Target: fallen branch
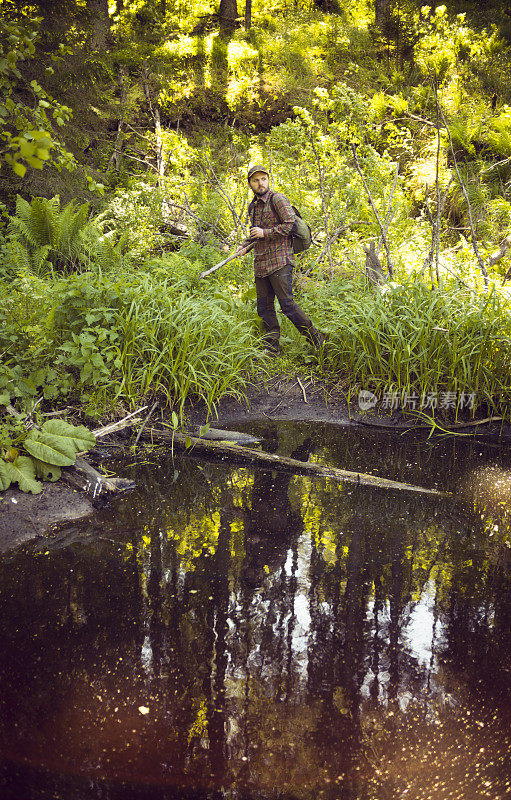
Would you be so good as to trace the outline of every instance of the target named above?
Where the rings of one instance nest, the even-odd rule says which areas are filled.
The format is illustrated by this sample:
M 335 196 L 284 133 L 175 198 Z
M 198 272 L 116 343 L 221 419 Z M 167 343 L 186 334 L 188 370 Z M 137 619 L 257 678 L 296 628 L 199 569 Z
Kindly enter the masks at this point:
M 382 428 L 390 430 L 398 430 L 403 431 L 414 430 L 419 428 L 424 429 L 428 429 L 432 427 L 430 423 L 418 423 L 412 422 L 409 424 L 395 424 L 376 421 L 369 421 L 357 418 L 356 423 L 368 427 Z M 448 425 L 442 426 L 442 430 L 455 433 L 459 429 L 474 427 L 485 424 L 500 421 L 504 421 L 504 417 L 498 416 L 496 417 L 488 417 L 481 420 L 465 422 L 454 425 Z
M 339 481 L 385 489 L 406 491 L 440 497 L 449 495 L 437 490 L 414 486 L 367 474 L 339 469 L 312 462 L 305 462 L 290 458 L 251 449 L 231 444 L 214 442 L 191 437 L 178 432 L 171 432 L 154 428 L 146 429 L 141 437 L 152 440 L 157 439 L 171 443 L 174 448 L 202 453 L 214 457 L 227 458 L 231 461 L 248 464 L 254 464 L 302 474 L 317 475 Z
M 109 434 L 134 425 L 141 421 L 141 419 L 135 417 L 149 407 L 146 405 L 129 414 L 119 421 L 97 429 L 92 432 L 96 439 L 101 438 Z
M 132 487 L 134 483 L 127 479 L 105 476 L 99 472 L 86 461 L 82 458 L 77 458 L 73 466 L 62 469 L 61 477 L 63 481 L 74 488 L 90 494 L 94 500 L 105 491 L 110 492 L 122 491 Z

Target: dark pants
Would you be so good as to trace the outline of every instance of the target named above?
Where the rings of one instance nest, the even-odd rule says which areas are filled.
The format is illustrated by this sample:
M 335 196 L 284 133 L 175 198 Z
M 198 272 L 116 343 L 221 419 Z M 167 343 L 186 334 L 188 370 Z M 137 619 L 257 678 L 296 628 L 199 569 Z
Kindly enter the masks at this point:
M 294 301 L 292 290 L 292 265 L 288 265 L 264 277 L 256 277 L 255 282 L 257 297 L 257 313 L 262 319 L 265 330 L 265 342 L 271 348 L 278 348 L 280 329 L 274 302 L 276 296 L 282 312 L 295 326 L 298 330 L 310 340 L 315 331 L 312 321 Z

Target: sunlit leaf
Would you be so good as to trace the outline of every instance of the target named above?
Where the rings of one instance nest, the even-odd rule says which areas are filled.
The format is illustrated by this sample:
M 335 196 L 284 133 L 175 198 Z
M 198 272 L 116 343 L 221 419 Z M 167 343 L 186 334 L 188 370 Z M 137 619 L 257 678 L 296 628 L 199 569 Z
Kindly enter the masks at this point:
M 76 450 L 70 438 L 57 436 L 47 432 L 35 430 L 31 430 L 24 442 L 24 448 L 32 455 L 40 460 L 49 464 L 60 466 L 70 466 L 74 464 L 76 459 Z
M 3 491 L 10 487 L 11 481 L 11 477 L 5 461 L 0 458 L 0 491 Z
M 18 161 L 13 161 L 15 162 L 11 165 L 13 170 L 18 176 L 22 177 L 25 175 L 26 171 L 26 167 Z
M 17 482 L 21 491 L 36 494 L 42 492 L 42 484 L 36 480 L 34 463 L 31 458 L 24 456 L 20 456 L 13 462 L 4 462 L 6 468 L 9 476 L 12 482 Z
M 63 420 L 48 420 L 42 426 L 42 430 L 47 433 L 70 440 L 74 447 L 76 452 L 86 451 L 94 447 L 96 440 L 94 434 L 88 430 L 85 426 L 74 426 Z

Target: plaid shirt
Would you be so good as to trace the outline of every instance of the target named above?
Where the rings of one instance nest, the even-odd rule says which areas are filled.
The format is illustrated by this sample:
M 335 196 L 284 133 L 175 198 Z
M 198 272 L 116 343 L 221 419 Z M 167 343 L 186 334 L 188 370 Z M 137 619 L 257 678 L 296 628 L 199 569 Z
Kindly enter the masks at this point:
M 295 214 L 288 199 L 282 194 L 269 190 L 266 194 L 256 199 L 252 209 L 251 226 L 261 227 L 264 232 L 264 238 L 256 239 L 254 250 L 254 269 L 256 277 L 264 277 L 289 264 L 295 265 L 295 257 L 291 240 L 289 236 L 295 220 Z M 273 212 L 270 201 L 272 196 L 276 213 Z M 248 238 L 244 243 L 248 243 Z

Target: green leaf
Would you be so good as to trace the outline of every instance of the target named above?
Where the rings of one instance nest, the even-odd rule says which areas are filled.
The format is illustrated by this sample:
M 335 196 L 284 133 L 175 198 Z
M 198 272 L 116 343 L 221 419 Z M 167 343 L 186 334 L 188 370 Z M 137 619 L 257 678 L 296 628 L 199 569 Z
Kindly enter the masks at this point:
M 10 487 L 11 482 L 11 478 L 9 472 L 7 468 L 7 463 L 0 457 L 0 491 L 3 491 Z
M 57 466 L 48 464 L 36 458 L 32 458 L 34 464 L 36 477 L 43 481 L 47 481 L 48 480 L 53 482 L 58 480 L 61 476 L 61 469 Z
M 186 436 L 185 441 L 185 447 L 186 449 L 190 449 L 192 446 L 192 441 L 190 437 L 188 436 Z
M 17 161 L 15 161 L 12 165 L 13 170 L 18 176 L 22 177 L 24 176 L 26 172 L 26 168 L 24 165 Z
M 178 426 L 178 421 L 179 423 L 178 417 L 175 411 L 172 411 L 171 419 L 173 428 L 176 429 Z
M 10 402 L 10 394 L 7 392 L 0 392 L 0 405 L 8 405 Z
M 18 456 L 14 462 L 5 462 L 7 470 L 12 482 L 17 482 L 21 491 L 26 492 L 30 492 L 35 495 L 42 491 L 42 485 L 35 477 L 35 468 L 32 459 L 26 456 Z
M 74 426 L 63 420 L 49 420 L 42 424 L 42 430 L 47 433 L 70 440 L 74 447 L 76 452 L 86 451 L 94 447 L 96 440 L 94 434 L 84 426 Z
M 31 430 L 24 442 L 23 446 L 29 453 L 40 460 L 49 464 L 60 466 L 70 466 L 74 464 L 76 459 L 76 451 L 72 441 L 66 437 L 56 436 L 43 431 Z
M 25 156 L 26 160 L 28 164 L 34 168 L 38 169 L 42 169 L 43 166 L 43 162 L 39 159 L 33 156 Z

